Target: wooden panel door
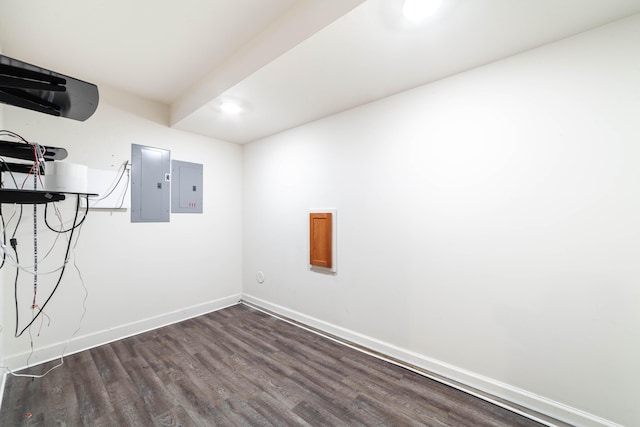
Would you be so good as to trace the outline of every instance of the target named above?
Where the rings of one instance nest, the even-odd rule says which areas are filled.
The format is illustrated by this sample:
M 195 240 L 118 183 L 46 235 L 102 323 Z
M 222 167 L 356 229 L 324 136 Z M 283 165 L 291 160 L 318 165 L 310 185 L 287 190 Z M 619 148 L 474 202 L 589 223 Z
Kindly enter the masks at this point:
M 332 213 L 310 213 L 310 264 L 313 266 L 328 268 L 332 268 Z

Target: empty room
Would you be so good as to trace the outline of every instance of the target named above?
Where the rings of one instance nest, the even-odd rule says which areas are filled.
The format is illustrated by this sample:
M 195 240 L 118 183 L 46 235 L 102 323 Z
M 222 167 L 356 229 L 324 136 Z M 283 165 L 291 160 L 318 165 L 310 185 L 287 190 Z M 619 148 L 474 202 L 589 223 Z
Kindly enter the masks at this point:
M 143 426 L 273 425 L 480 426 L 640 426 L 640 0 L 94 0 L 0 0 L 0 214 L 2 259 L 0 273 L 0 425 Z

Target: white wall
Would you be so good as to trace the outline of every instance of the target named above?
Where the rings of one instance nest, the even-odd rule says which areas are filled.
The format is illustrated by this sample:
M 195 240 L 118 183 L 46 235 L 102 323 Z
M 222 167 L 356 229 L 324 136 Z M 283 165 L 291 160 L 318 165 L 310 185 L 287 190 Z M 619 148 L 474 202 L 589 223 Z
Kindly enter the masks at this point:
M 614 424 L 640 425 L 637 385 L 640 381 L 640 128 L 640 15 L 599 29 L 244 146 L 244 298 L 381 351 L 580 425 Z M 338 208 L 338 274 L 318 274 L 307 269 L 308 208 Z M 261 285 L 254 278 L 259 269 L 266 275 Z
M 101 99 L 97 112 L 84 123 L 57 118 L 13 107 L 5 107 L 5 126 L 32 141 L 68 149 L 68 162 L 85 164 L 94 169 L 116 170 L 123 161 L 130 160 L 132 143 L 170 149 L 172 159 L 204 164 L 204 214 L 172 214 L 170 223 L 130 223 L 130 211 L 90 211 L 75 251 L 75 258 L 89 292 L 82 328 L 68 347 L 68 352 L 95 345 L 234 303 L 238 300 L 241 292 L 241 237 L 242 147 L 168 128 L 168 112 L 166 107 L 100 86 Z M 43 326 L 41 336 L 37 336 L 39 322 L 33 329 L 35 352 L 29 359 L 29 339 L 27 335 L 14 339 L 13 268 L 5 268 L 5 303 L 3 313 L 5 362 L 15 368 L 59 356 L 65 342 L 73 335 L 82 314 L 84 291 L 77 272 L 70 263 L 60 288 L 45 311 L 51 320 L 50 326 Z M 18 237 L 25 264 L 29 264 L 32 256 L 32 211 L 30 206 L 25 212 Z M 23 274 L 20 290 L 22 315 L 28 317 L 33 279 Z M 40 305 L 53 285 L 53 276 L 41 276 L 38 290 Z M 52 234 L 40 223 L 38 252 L 42 258 Z M 65 201 L 62 208 L 65 217 L 70 218 L 73 208 Z M 59 252 L 54 254 L 57 264 L 63 255 Z M 7 218 L 11 205 L 4 205 Z M 48 217 L 55 225 L 55 214 Z M 39 271 L 46 271 L 44 261 Z

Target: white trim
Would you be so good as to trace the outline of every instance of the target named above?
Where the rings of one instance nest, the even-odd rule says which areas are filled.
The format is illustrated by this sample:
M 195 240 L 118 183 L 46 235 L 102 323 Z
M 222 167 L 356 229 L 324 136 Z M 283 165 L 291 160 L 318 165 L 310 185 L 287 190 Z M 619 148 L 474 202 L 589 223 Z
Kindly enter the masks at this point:
M 108 329 L 77 337 L 70 341 L 68 345 L 66 341 L 36 349 L 30 359 L 32 366 L 54 360 L 59 359 L 66 344 L 65 356 L 152 330 L 225 308 L 237 304 L 241 297 L 240 293 L 230 296 L 207 302 L 149 318 Z M 15 371 L 25 368 L 25 364 L 29 351 L 5 356 L 4 365 Z
M 624 427 L 619 424 L 592 414 L 505 383 L 399 347 L 281 306 L 247 294 L 242 294 L 242 300 L 303 324 L 375 352 L 369 354 L 394 363 L 394 359 L 419 368 L 418 373 L 428 376 L 423 370 L 433 373 L 433 379 L 451 386 L 546 425 L 557 425 L 544 416 L 547 416 L 565 423 L 587 427 Z M 527 411 L 522 411 L 518 406 L 538 413 L 543 416 L 539 418 Z M 362 348 L 352 347 L 362 352 Z M 508 402 L 514 402 L 511 407 Z M 381 355 L 387 355 L 388 359 Z
M 4 395 L 5 388 L 6 382 L 6 378 L 8 374 L 7 372 L 3 372 L 2 375 L 2 377 L 0 381 L 0 412 L 2 409 L 2 403 Z

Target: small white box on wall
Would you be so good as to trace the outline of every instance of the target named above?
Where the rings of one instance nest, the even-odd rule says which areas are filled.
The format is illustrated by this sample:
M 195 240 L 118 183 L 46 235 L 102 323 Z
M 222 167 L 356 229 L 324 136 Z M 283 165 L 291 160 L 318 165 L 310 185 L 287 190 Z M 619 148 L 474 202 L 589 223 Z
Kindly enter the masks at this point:
M 58 161 L 46 163 L 45 178 L 45 188 L 47 191 L 60 192 L 70 192 L 87 193 L 88 171 L 88 167 L 84 165 Z

